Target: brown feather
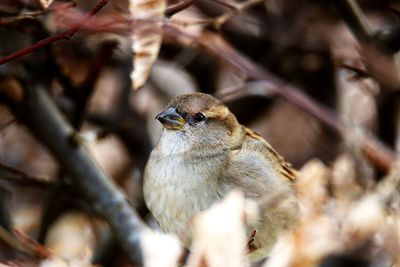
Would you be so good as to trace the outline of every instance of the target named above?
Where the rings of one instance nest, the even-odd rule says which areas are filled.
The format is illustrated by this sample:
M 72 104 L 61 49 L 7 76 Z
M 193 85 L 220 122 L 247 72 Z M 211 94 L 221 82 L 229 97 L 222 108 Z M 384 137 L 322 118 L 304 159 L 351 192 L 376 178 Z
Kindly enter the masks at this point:
M 293 168 L 290 163 L 289 163 L 273 149 L 271 145 L 264 139 L 258 134 L 252 130 L 248 128 L 245 128 L 245 134 L 246 136 L 256 140 L 260 141 L 265 144 L 266 148 L 268 152 L 264 154 L 267 159 L 271 162 L 275 170 L 281 174 L 283 176 L 289 179 L 290 180 L 294 180 L 296 177 L 297 173 Z

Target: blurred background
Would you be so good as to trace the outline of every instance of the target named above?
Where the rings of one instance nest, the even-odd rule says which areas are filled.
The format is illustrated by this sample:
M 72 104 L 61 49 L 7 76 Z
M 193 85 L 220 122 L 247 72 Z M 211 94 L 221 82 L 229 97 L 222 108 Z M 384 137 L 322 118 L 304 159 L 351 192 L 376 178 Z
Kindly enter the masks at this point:
M 32 97 L 30 90 L 44 89 L 52 100 L 104 171 L 124 191 L 142 219 L 154 228 L 158 227 L 143 203 L 141 187 L 143 170 L 149 154 L 159 137 L 162 126 L 153 118 L 177 94 L 196 91 L 212 94 L 225 102 L 243 124 L 253 129 L 262 136 L 298 170 L 306 168 L 300 183 L 306 199 L 312 202 L 309 212 L 293 238 L 310 234 L 302 227 L 312 220 L 315 232 L 322 225 L 334 224 L 330 230 L 320 230 L 327 242 L 316 246 L 315 240 L 301 241 L 310 251 L 286 257 L 294 260 L 286 266 L 400 266 L 400 216 L 398 202 L 398 173 L 395 162 L 396 153 L 400 148 L 398 90 L 400 86 L 397 53 L 400 47 L 400 3 L 396 1 L 230 0 L 169 0 L 159 12 L 149 3 L 150 19 L 158 18 L 156 24 L 146 28 L 146 17 L 142 17 L 129 1 L 111 0 L 70 38 L 64 38 L 0 65 L 0 261 L 6 266 L 132 266 L 105 222 L 76 185 L 65 169 L 47 148 L 46 140 L 34 137 L 32 127 L 49 127 L 45 119 L 40 126 L 30 124 L 25 107 Z M 0 57 L 6 56 L 48 37 L 73 29 L 100 0 L 73 1 L 2 0 L 0 4 Z M 134 29 L 142 27 L 155 38 L 150 51 L 133 51 L 132 42 L 137 42 Z M 346 224 L 348 214 L 356 214 L 354 203 L 366 205 L 355 221 L 348 224 L 343 238 L 332 243 L 331 234 Z M 133 89 L 131 78 L 136 75 L 145 81 L 138 89 Z M 133 76 L 132 72 L 141 70 L 142 58 L 146 58 L 144 71 Z M 330 222 L 321 222 L 315 215 L 330 217 Z M 330 247 L 322 252 L 314 246 Z M 390 179 L 389 187 L 381 186 Z M 218 266 L 206 263 L 198 266 Z M 374 221 L 373 226 L 362 224 Z M 143 21 L 132 23 L 132 18 Z M 374 193 L 374 201 L 368 202 Z

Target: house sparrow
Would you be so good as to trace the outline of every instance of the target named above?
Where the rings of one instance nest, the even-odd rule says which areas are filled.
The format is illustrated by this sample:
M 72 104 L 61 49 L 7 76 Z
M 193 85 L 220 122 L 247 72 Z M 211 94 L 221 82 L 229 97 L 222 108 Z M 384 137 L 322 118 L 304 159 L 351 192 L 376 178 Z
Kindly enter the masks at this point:
M 251 130 L 239 124 L 236 118 L 224 104 L 210 95 L 201 93 L 190 93 L 177 96 L 169 103 L 164 111 L 155 116 L 163 125 L 164 129 L 158 143 L 151 153 L 145 170 L 143 191 L 145 202 L 162 229 L 167 232 L 176 233 L 186 247 L 190 247 L 191 241 L 190 221 L 193 216 L 209 207 L 214 203 L 222 199 L 232 189 L 240 189 L 246 197 L 255 200 L 260 203 L 265 197 L 274 196 L 278 192 L 289 192 L 270 211 L 266 210 L 262 213 L 258 222 L 247 226 L 247 231 L 251 241 L 249 245 L 256 254 L 266 255 L 276 240 L 277 236 L 281 230 L 289 228 L 294 222 L 298 211 L 298 204 L 292 185 L 296 173 L 287 162 L 261 137 Z

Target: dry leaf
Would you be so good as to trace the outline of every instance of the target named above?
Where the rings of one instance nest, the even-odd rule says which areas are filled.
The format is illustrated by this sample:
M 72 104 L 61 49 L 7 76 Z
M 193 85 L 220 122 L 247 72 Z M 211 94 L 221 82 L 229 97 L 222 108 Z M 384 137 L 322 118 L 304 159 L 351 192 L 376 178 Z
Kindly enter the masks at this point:
M 302 220 L 292 231 L 283 236 L 275 245 L 270 254 L 269 258 L 263 267 L 287 267 L 292 266 L 301 267 L 318 266 L 318 264 L 324 257 L 340 248 L 340 244 L 336 229 L 335 221 L 331 218 L 322 214 L 315 215 L 309 213 L 307 217 Z
M 306 163 L 301 170 L 298 176 L 296 183 L 296 187 L 299 194 L 299 198 L 300 202 L 304 205 L 306 212 L 313 212 L 317 211 L 322 208 L 327 201 L 328 197 L 327 192 L 327 184 L 329 179 L 330 173 L 329 168 L 324 165 L 321 161 L 315 159 Z
M 45 242 L 46 246 L 54 253 L 54 256 L 71 261 L 75 260 L 79 261 L 90 258 L 93 252 L 96 243 L 96 239 L 94 231 L 92 228 L 92 223 L 90 219 L 87 215 L 76 212 L 74 213 L 68 213 L 59 218 L 50 229 Z
M 385 220 L 385 212 L 380 197 L 376 194 L 370 194 L 365 196 L 357 202 L 353 204 L 349 210 L 347 218 L 345 218 L 341 232 L 343 241 L 350 247 L 357 247 L 364 244 L 364 242 L 368 241 L 371 237 L 377 233 L 380 228 L 384 226 Z
M 40 261 L 39 267 L 94 267 L 96 266 L 91 264 L 91 253 L 87 253 L 87 254 L 82 256 L 81 258 L 72 260 L 67 260 L 55 257 L 50 258 L 46 259 L 41 262 Z M 84 251 L 87 252 L 89 251 Z
M 371 79 L 351 80 L 351 77 L 354 75 L 353 72 L 346 69 L 338 69 L 336 72 L 336 79 L 338 95 L 338 104 L 339 110 L 345 122 L 358 125 L 361 125 L 369 129 L 374 129 L 376 124 L 377 109 L 375 95 L 379 91 L 379 87 L 377 83 Z
M 363 191 L 362 187 L 357 183 L 356 168 L 355 163 L 352 157 L 348 154 L 344 153 L 344 154 L 338 156 L 334 162 L 332 168 L 332 190 L 336 200 L 346 206 L 353 201 L 359 198 Z
M 50 6 L 53 1 L 54 0 L 40 0 L 40 2 L 43 8 L 46 9 Z
M 130 9 L 132 19 L 134 20 L 132 37 L 133 65 L 133 70 L 131 74 L 131 77 L 134 89 L 138 89 L 144 85 L 149 75 L 151 68 L 157 57 L 162 41 L 162 21 L 164 17 L 166 6 L 165 0 L 130 0 L 129 10 Z
M 145 231 L 142 236 L 142 243 L 141 243 L 143 254 L 144 266 L 149 267 L 172 267 L 177 266 L 180 258 L 183 252 L 183 250 L 177 237 L 171 234 L 165 234 L 157 232 L 151 231 Z
M 386 250 L 391 256 L 395 264 L 395 265 L 392 266 L 400 266 L 400 252 L 399 254 L 400 248 L 400 213 L 398 210 L 397 213 L 389 217 L 387 221 L 387 225 L 383 232 L 384 244 L 384 246 Z
M 182 10 L 182 11 L 175 14 L 170 18 L 170 22 L 184 32 L 190 35 L 200 37 L 204 29 L 204 25 L 197 22 L 203 21 L 207 18 L 201 10 L 194 5 L 190 6 L 192 7 Z
M 235 267 L 240 267 L 244 265 L 244 258 L 247 239 L 245 232 L 244 217 L 247 205 L 243 196 L 240 192 L 234 191 L 229 194 L 222 202 L 214 204 L 211 208 L 201 213 L 194 218 L 193 225 L 193 236 L 192 253 L 188 261 L 188 266 L 192 267 L 203 266 L 204 263 L 209 267 L 222 267 L 226 266 Z

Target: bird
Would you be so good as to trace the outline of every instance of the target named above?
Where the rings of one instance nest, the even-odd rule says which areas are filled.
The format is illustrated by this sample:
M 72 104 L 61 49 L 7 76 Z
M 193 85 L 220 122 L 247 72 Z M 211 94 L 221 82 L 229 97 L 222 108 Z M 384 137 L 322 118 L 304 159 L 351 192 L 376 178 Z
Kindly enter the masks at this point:
M 253 200 L 260 204 L 269 196 L 274 196 L 278 192 L 285 192 L 285 198 L 278 198 L 279 204 L 261 214 L 259 220 L 251 225 L 246 226 L 246 230 L 249 237 L 249 253 L 260 256 L 267 256 L 282 230 L 291 228 L 297 220 L 299 207 L 294 186 L 296 172 L 288 162 L 274 150 L 270 144 L 252 130 L 240 124 L 235 116 L 224 103 L 208 94 L 196 92 L 178 95 L 169 102 L 164 110 L 155 117 L 164 126 L 158 142 L 150 154 L 145 168 L 143 182 L 143 194 L 146 205 L 163 231 L 176 234 L 184 246 L 190 248 L 192 238 L 191 221 L 196 214 L 207 209 L 217 202 L 221 200 L 232 190 L 236 189 L 241 190 L 245 197 Z

